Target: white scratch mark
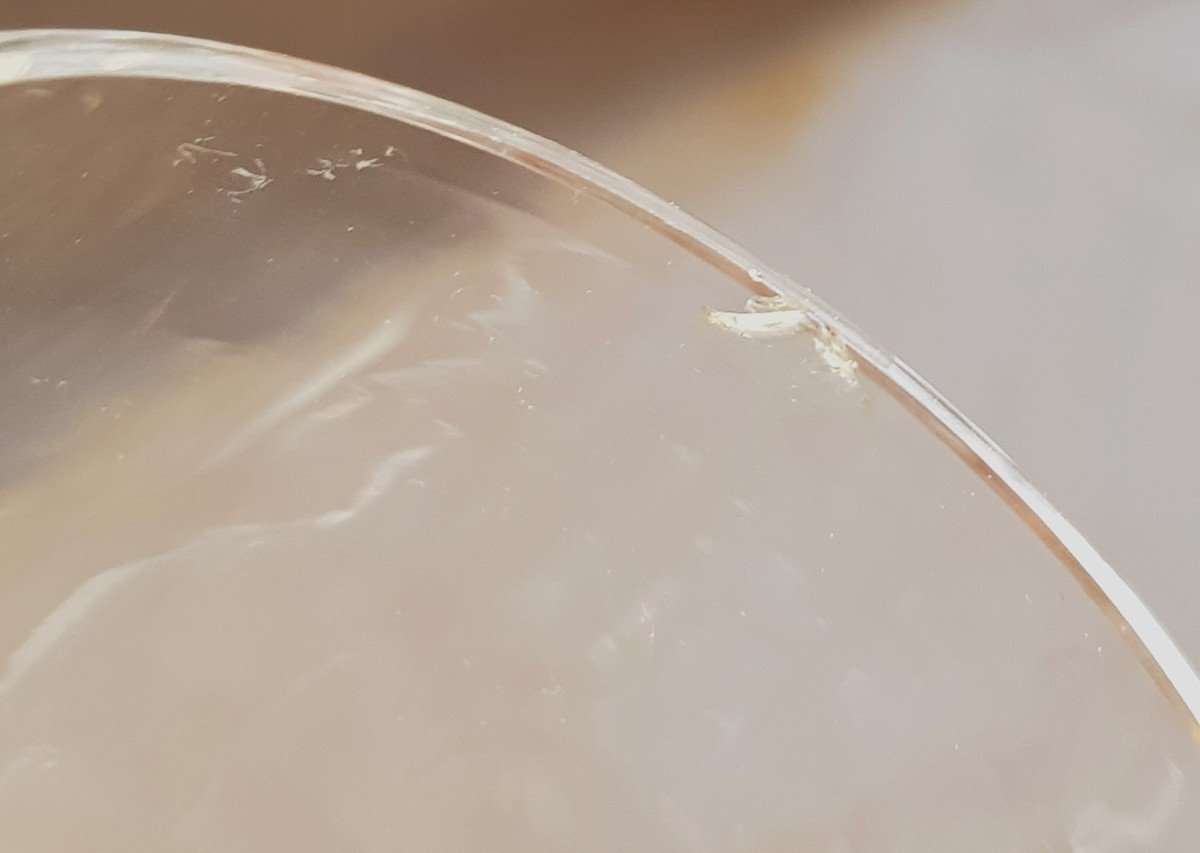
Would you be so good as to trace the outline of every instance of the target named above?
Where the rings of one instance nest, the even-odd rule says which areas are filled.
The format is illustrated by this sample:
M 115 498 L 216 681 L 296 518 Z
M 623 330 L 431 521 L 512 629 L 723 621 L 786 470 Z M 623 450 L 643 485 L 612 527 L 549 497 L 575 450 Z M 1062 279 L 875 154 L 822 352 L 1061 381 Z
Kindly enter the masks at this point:
M 33 66 L 33 54 L 29 52 L 13 52 L 0 56 L 0 83 L 7 83 L 22 80 Z
M 818 355 L 828 368 L 852 387 L 858 384 L 858 364 L 844 340 L 801 305 L 781 296 L 757 296 L 749 298 L 743 312 L 722 311 L 710 308 L 705 311 L 706 320 L 711 324 L 742 337 L 764 339 L 789 337 L 804 329 L 814 333 L 814 347 Z M 756 282 L 755 271 L 750 270 L 750 275 Z
M 161 300 L 149 309 L 143 318 L 142 322 L 138 328 L 138 333 L 144 333 L 158 323 L 180 289 L 176 287 Z
M 225 189 L 224 191 L 234 203 L 240 203 L 243 196 L 261 190 L 273 181 L 265 173 L 265 166 L 261 160 L 256 158 L 253 163 L 258 172 L 253 172 L 243 167 L 237 167 L 231 170 L 231 175 L 246 180 L 246 185 L 241 189 Z
M 1184 786 L 1184 773 L 1172 762 L 1168 762 L 1166 778 L 1149 807 L 1143 814 L 1123 813 L 1113 810 L 1103 802 L 1092 803 L 1082 811 L 1071 834 L 1071 849 L 1080 853 L 1093 853 L 1134 847 L 1159 849 L 1162 832 L 1179 805 Z
M 674 587 L 668 579 L 662 578 L 637 598 L 619 618 L 605 630 L 597 634 L 590 644 L 587 656 L 594 667 L 606 668 L 614 663 L 623 646 L 644 650 L 654 645 L 657 637 L 657 623 L 664 607 L 669 605 L 674 598 Z
M 0 695 L 11 690 L 64 638 L 119 588 L 147 570 L 164 563 L 195 556 L 215 546 L 244 544 L 248 534 L 260 532 L 265 526 L 253 524 L 231 526 L 204 531 L 198 537 L 164 553 L 107 569 L 83 582 L 41 620 L 18 648 L 9 656 L 4 674 L 0 681 Z
M 493 333 L 490 342 L 500 327 L 522 324 L 527 321 L 532 313 L 539 294 L 528 281 L 521 269 L 510 263 L 504 263 L 503 268 L 503 275 L 506 285 L 504 294 L 491 294 L 490 299 L 497 304 L 489 309 L 471 312 L 468 316 L 475 323 L 489 333 Z
M 323 529 L 339 526 L 352 519 L 365 509 L 390 488 L 400 473 L 419 463 L 434 453 L 434 447 L 422 445 L 400 451 L 386 458 L 372 471 L 367 483 L 360 488 L 352 504 L 346 508 L 325 513 L 312 521 L 315 527 Z
M 450 384 L 454 372 L 467 371 L 484 366 L 484 360 L 476 358 L 444 358 L 442 359 L 428 359 L 410 367 L 374 373 L 367 377 L 372 381 L 393 387 L 442 387 Z
M 705 714 L 716 723 L 724 735 L 724 739 L 723 746 L 728 746 L 740 733 L 741 727 L 739 723 L 715 710 L 709 710 Z
M 814 348 L 823 361 L 833 373 L 843 379 L 852 387 L 858 384 L 857 372 L 858 368 L 858 363 L 852 356 L 844 341 L 831 331 L 822 328 L 822 333 L 814 338 Z
M 753 505 L 744 499 L 734 495 L 730 500 L 734 508 L 742 515 L 749 515 L 755 512 L 755 509 Z
M 355 387 L 350 394 L 308 414 L 300 421 L 290 424 L 280 437 L 280 445 L 288 449 L 294 449 L 308 432 L 325 424 L 345 417 L 369 402 L 374 396 L 370 391 Z
M 177 147 L 177 155 L 172 164 L 174 166 L 178 166 L 183 163 L 197 164 L 197 155 L 205 154 L 217 157 L 233 158 L 238 155 L 234 152 L 211 147 L 206 144 L 214 139 L 214 137 L 198 137 L 192 142 L 180 143 Z
M 536 378 L 543 374 L 547 373 L 549 369 L 545 363 L 538 359 L 533 357 L 524 359 L 523 363 L 526 369 L 526 375 L 532 378 Z
M 85 581 L 39 623 L 20 646 L 9 656 L 4 676 L 0 680 L 0 694 L 7 692 L 17 683 L 78 623 L 84 618 L 93 607 L 129 578 L 139 573 L 144 567 L 144 563 L 133 563 L 129 565 L 108 570 Z
M 308 417 L 310 421 L 321 423 L 339 419 L 359 408 L 371 399 L 372 395 L 364 391 L 360 391 L 354 395 L 311 413 Z
M 30 771 L 36 772 L 53 768 L 59 765 L 63 757 L 59 748 L 53 744 L 39 743 L 30 743 L 21 748 L 12 759 L 7 762 L 0 770 L 0 789 L 4 788 L 17 779 L 23 772 Z
M 706 320 L 713 325 L 740 336 L 750 338 L 772 338 L 790 336 L 804 329 L 813 327 L 815 323 L 806 309 L 779 296 L 765 297 L 756 296 L 749 298 L 743 312 L 724 311 L 708 308 L 705 313 Z
M 388 490 L 398 475 L 432 455 L 435 448 L 424 445 L 405 449 L 386 458 L 373 469 L 349 507 L 309 517 L 277 523 L 256 523 L 236 524 L 204 530 L 195 537 L 162 553 L 106 569 L 84 581 L 46 615 L 10 655 L 0 681 L 0 695 L 11 690 L 64 639 L 122 587 L 147 571 L 173 562 L 188 562 L 208 568 L 216 566 L 222 558 L 267 541 L 273 535 L 300 528 L 330 529 L 341 525 L 355 516 Z
M 747 273 L 748 277 L 755 283 L 765 286 L 770 287 L 767 277 L 762 271 L 756 268 L 748 268 Z
M 699 468 L 702 462 L 702 458 L 695 450 L 681 443 L 676 442 L 672 442 L 670 446 L 671 453 L 678 459 L 686 465 L 693 468 Z
M 306 170 L 306 174 L 316 177 L 320 177 L 325 180 L 332 181 L 336 178 L 336 170 L 347 168 L 349 164 L 342 161 L 335 161 L 324 158 L 318 158 L 316 168 Z
M 405 338 L 413 322 L 414 308 L 396 318 L 399 322 L 380 325 L 339 357 L 328 362 L 268 408 L 251 423 L 208 463 L 209 467 L 222 463 L 232 457 L 283 421 L 326 393 L 340 382 L 386 354 Z
M 453 438 L 460 437 L 464 434 L 461 428 L 451 423 L 441 420 L 435 419 L 433 422 L 445 436 Z
M 653 643 L 656 636 L 655 614 L 654 610 L 648 602 L 643 601 L 640 606 L 641 612 L 641 623 L 649 625 L 648 638 L 648 642 Z

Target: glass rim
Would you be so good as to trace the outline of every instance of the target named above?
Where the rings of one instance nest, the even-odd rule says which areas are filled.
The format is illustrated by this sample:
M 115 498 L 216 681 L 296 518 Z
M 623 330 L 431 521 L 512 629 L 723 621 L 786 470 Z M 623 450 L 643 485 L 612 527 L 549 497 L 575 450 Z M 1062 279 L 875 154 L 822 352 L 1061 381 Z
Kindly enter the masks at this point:
M 278 53 L 184 36 L 100 29 L 29 29 L 0 31 L 0 86 L 43 80 L 108 77 L 149 78 L 234 85 L 298 96 L 356 109 L 423 129 L 501 158 L 603 202 L 650 227 L 751 290 L 765 288 L 803 308 L 811 329 L 840 338 L 867 372 L 995 490 L 1072 573 L 1085 594 L 1128 631 L 1152 677 L 1185 716 L 1194 738 L 1200 741 L 1200 677 L 1163 626 L 1120 575 L 1069 521 L 1025 478 L 1002 449 L 908 365 L 875 344 L 813 292 L 763 262 L 729 238 L 646 189 L 569 148 L 468 107 L 368 75 Z

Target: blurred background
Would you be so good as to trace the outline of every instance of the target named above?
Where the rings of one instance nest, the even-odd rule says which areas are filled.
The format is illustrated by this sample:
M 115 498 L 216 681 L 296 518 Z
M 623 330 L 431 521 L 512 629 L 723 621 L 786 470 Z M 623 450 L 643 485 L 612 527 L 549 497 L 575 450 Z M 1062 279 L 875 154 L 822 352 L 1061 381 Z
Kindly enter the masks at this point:
M 241 3 L 234 0 L 0 0 L 0 27 L 111 27 L 179 33 L 261 47 L 355 69 L 470 105 L 563 142 L 626 174 L 717 227 L 834 304 L 880 343 L 910 363 L 1009 451 L 1022 469 L 1128 579 L 1196 663 L 1200 663 L 1200 500 L 1200 359 L 1192 342 L 1200 298 L 1200 5 L 1191 0 L 828 0 L 356 0 Z

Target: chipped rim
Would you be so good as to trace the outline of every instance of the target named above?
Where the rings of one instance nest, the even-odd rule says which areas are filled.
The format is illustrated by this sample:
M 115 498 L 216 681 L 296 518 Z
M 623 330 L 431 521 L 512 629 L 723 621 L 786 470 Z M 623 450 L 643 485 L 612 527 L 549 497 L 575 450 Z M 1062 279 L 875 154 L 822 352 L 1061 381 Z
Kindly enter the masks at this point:
M 1200 678 L 1165 629 L 1117 572 L 1017 469 L 1007 454 L 906 364 L 873 343 L 810 290 L 763 263 L 727 237 L 640 186 L 568 148 L 461 105 L 367 75 L 276 53 L 188 37 L 109 30 L 0 30 L 0 84 L 74 77 L 125 77 L 173 79 L 254 87 L 347 106 L 421 128 L 502 158 L 592 196 L 646 224 L 752 290 L 766 288 L 802 306 L 816 331 L 842 339 L 868 373 L 921 420 L 1003 497 L 1075 576 L 1087 594 L 1117 622 L 1119 630 L 1139 645 L 1143 662 L 1168 696 L 1185 712 L 1193 735 L 1200 739 Z

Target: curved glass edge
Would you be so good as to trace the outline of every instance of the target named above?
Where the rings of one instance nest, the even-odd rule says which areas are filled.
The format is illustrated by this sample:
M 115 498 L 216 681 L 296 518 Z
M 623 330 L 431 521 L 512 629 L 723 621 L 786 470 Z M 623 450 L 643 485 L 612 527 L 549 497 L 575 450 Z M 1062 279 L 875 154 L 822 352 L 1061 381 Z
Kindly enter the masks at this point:
M 109 30 L 0 30 L 0 84 L 81 76 L 160 78 L 256 87 L 352 107 L 434 132 L 500 157 L 604 201 L 659 232 L 749 288 L 766 288 L 802 306 L 814 331 L 841 338 L 884 387 L 926 423 L 995 489 L 1018 505 L 1018 513 L 1074 573 L 1099 606 L 1124 625 L 1141 646 L 1142 659 L 1168 696 L 1183 707 L 1194 737 L 1200 742 L 1200 677 L 1157 619 L 1113 568 L 1019 471 L 1006 453 L 905 363 L 878 347 L 807 288 L 766 265 L 720 233 L 638 185 L 570 149 L 466 107 L 403 86 L 342 69 L 279 54 L 188 37 Z

